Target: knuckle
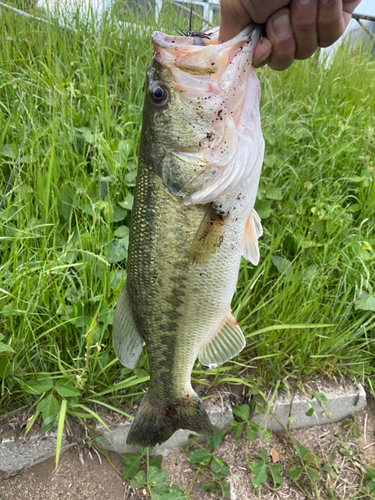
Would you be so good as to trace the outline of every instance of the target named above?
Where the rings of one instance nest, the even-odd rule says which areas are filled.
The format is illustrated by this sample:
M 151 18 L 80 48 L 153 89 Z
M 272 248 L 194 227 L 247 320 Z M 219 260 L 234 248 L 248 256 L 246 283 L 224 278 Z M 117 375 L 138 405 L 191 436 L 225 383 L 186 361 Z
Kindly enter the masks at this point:
M 296 49 L 294 38 L 291 37 L 281 41 L 273 45 L 272 54 L 272 59 L 282 60 L 291 58 L 293 60 Z

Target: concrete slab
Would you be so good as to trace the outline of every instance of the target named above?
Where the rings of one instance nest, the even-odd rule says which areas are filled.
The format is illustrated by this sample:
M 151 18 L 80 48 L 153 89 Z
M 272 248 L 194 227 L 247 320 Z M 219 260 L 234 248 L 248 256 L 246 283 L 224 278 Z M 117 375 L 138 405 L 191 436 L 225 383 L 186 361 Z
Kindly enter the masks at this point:
M 31 432 L 30 436 L 22 437 L 13 436 L 5 438 L 0 438 L 0 470 L 6 472 L 13 472 L 21 470 L 25 467 L 29 467 L 47 459 L 55 454 L 56 448 L 57 434 L 54 432 L 47 432 L 34 434 Z M 65 436 L 63 436 L 62 447 L 69 444 Z
M 270 414 L 275 414 L 286 428 L 289 419 L 289 429 L 295 429 L 305 427 L 310 427 L 316 425 L 321 425 L 342 420 L 364 409 L 366 405 L 366 394 L 363 387 L 360 383 L 345 382 L 335 383 L 331 382 L 320 386 L 315 384 L 313 393 L 318 392 L 324 395 L 327 399 L 327 406 L 325 407 L 321 400 L 316 398 L 310 399 L 306 393 L 297 392 L 294 397 L 284 394 L 278 396 L 272 406 L 268 415 L 258 414 L 252 416 L 252 421 L 262 427 L 266 427 L 271 430 L 276 431 L 282 430 L 282 427 L 277 420 Z M 314 411 L 310 417 L 305 414 L 313 407 Z

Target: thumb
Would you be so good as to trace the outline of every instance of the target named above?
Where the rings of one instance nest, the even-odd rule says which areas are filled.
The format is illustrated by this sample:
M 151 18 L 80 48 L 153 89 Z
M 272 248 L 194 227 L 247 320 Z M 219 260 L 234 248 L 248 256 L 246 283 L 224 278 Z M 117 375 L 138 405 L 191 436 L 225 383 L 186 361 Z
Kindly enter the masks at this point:
M 221 13 L 219 37 L 219 43 L 225 42 L 233 38 L 242 31 L 244 27 L 248 25 L 252 20 L 249 13 L 239 0 L 220 0 L 221 9 Z

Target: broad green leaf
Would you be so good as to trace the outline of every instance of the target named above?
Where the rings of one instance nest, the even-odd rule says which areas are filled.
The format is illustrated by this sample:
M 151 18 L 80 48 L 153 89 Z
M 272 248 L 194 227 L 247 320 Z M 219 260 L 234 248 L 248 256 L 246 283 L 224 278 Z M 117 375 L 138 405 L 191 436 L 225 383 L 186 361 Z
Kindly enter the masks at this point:
M 108 262 L 113 263 L 121 262 L 122 261 L 126 258 L 127 254 L 125 246 L 125 243 L 123 239 L 115 239 L 110 243 L 109 253 L 107 258 Z
M 169 493 L 169 489 L 168 485 L 163 482 L 158 484 L 151 490 L 151 500 L 161 500 L 162 496 Z
M 58 379 L 55 384 L 55 389 L 58 394 L 62 397 L 80 396 L 80 391 L 74 387 L 72 383 L 63 379 Z
M 231 425 L 231 427 L 236 436 L 237 437 L 238 437 L 242 434 L 244 423 L 245 422 L 238 422 L 233 419 L 230 423 Z
M 211 462 L 211 468 L 212 472 L 218 476 L 224 477 L 226 476 L 230 476 L 230 470 L 228 465 L 224 460 L 219 457 L 215 456 L 213 456 L 213 458 Z
M 226 499 L 230 499 L 231 498 L 230 489 L 230 483 L 226 481 L 222 481 L 221 480 L 220 485 L 222 492 L 222 497 Z
M 272 262 L 280 273 L 284 273 L 288 274 L 292 272 L 293 270 L 291 262 L 287 259 L 282 257 L 276 256 L 272 256 L 271 259 Z
M 215 487 L 215 481 L 210 481 L 203 483 L 201 486 L 202 490 L 207 492 L 212 493 L 214 491 Z
M 131 187 L 135 186 L 136 182 L 137 172 L 137 170 L 129 170 L 129 162 L 127 166 L 128 169 L 125 175 L 124 180 L 124 184 L 129 187 Z
M 274 484 L 275 488 L 278 484 L 282 485 L 283 483 L 280 473 L 282 469 L 282 468 L 281 464 L 274 464 L 269 466 L 270 471 Z
M 375 297 L 367 292 L 366 291 L 362 291 L 360 295 L 356 300 L 354 303 L 354 306 L 355 310 L 364 310 L 371 311 L 375 312 Z
M 111 217 L 113 222 L 117 222 L 121 221 L 125 219 L 128 213 L 124 208 L 116 206 L 113 211 L 112 217 Z
M 154 447 L 144 447 L 137 445 L 136 447 L 139 453 L 143 456 L 147 455 L 147 450 L 150 454 L 153 448 Z
M 94 135 L 89 127 L 82 127 L 81 128 L 77 128 L 78 131 L 81 132 L 84 139 L 88 144 L 93 144 L 94 142 Z
M 252 428 L 250 421 L 247 425 L 247 435 L 250 442 L 255 442 L 256 440 L 256 433 L 253 427 Z
M 122 155 L 126 157 L 128 157 L 130 154 L 134 146 L 134 140 L 132 139 L 124 139 L 126 140 L 121 140 L 118 144 L 118 152 Z
M 47 392 L 53 388 L 53 381 L 51 375 L 47 374 L 39 375 L 37 379 L 24 384 L 23 388 L 26 393 L 33 394 L 41 394 Z
M 146 476 L 145 471 L 141 470 L 140 470 L 131 479 L 129 484 L 131 488 L 139 488 L 143 487 L 146 483 Z
M 319 475 L 319 472 L 316 470 L 310 467 L 307 467 L 306 470 L 307 474 L 310 479 L 311 482 L 314 483 Z
M 216 450 L 220 445 L 222 441 L 223 437 L 223 432 L 217 428 L 215 428 L 215 432 L 214 436 L 207 436 L 206 441 L 207 439 L 207 444 L 214 450 Z
M 166 470 L 162 469 L 157 468 L 159 467 L 154 466 L 150 466 L 148 469 L 147 474 L 147 482 L 151 484 L 158 484 L 162 483 L 168 478 L 169 474 Z
M 375 494 L 375 480 L 371 480 L 369 484 L 368 485 L 369 490 L 372 494 L 374 492 Z
M 141 461 L 141 457 L 132 453 L 124 453 L 123 456 L 123 460 L 125 464 L 125 466 L 122 471 L 122 478 L 126 480 L 126 479 L 130 479 L 134 477 L 138 471 Z
M 272 212 L 271 206 L 272 202 L 271 201 L 261 200 L 257 200 L 255 204 L 255 209 L 262 220 L 267 219 L 271 216 Z
M 160 469 L 161 468 L 162 460 L 162 455 L 157 455 L 149 460 L 149 466 L 154 466 Z
M 162 495 L 159 500 L 185 500 L 186 497 L 183 491 L 178 485 L 174 484 L 170 487 L 170 492 Z
M 251 470 L 254 474 L 254 477 L 252 481 L 254 488 L 257 488 L 266 481 L 267 477 L 267 467 L 262 460 L 253 460 L 251 463 Z
M 309 454 L 310 450 L 297 441 L 296 441 L 293 446 L 295 449 L 299 458 L 302 460 Z
M 44 421 L 49 417 L 57 415 L 59 411 L 59 406 L 58 402 L 53 394 L 49 394 L 39 402 L 37 406 L 37 410 L 41 412 Z
M 366 471 L 365 476 L 370 479 L 374 479 L 375 481 L 375 469 L 371 468 L 370 468 Z
M 301 467 L 292 467 L 286 471 L 285 474 L 286 477 L 293 480 L 294 481 L 298 481 L 303 471 L 303 468 Z
M 278 201 L 282 200 L 283 196 L 281 188 L 277 186 L 271 184 L 266 186 L 266 198 L 272 200 L 278 200 Z
M 2 342 L 0 342 L 0 353 L 8 352 L 13 353 L 15 352 L 9 345 Z
M 134 196 L 132 194 L 128 194 L 123 202 L 119 202 L 119 204 L 123 209 L 128 210 L 132 210 L 134 200 Z
M 233 405 L 232 410 L 233 410 L 233 414 L 237 416 L 243 420 L 246 421 L 249 419 L 250 409 L 250 408 L 248 405 L 244 404 L 240 406 L 236 405 Z
M 306 412 L 306 416 L 310 417 L 313 416 L 314 412 L 314 408 L 312 407 Z
M 260 427 L 258 430 L 259 435 L 265 444 L 269 444 L 272 435 L 272 431 L 269 429 L 265 429 Z
M 265 449 L 263 449 L 259 451 L 261 452 L 257 452 L 257 453 L 263 461 L 265 463 L 269 462 L 270 459 L 268 451 Z
M 319 392 L 315 392 L 313 396 L 313 398 L 314 398 L 318 399 L 327 409 L 328 403 L 326 396 L 323 393 Z
M 267 167 L 271 168 L 275 165 L 276 161 L 276 155 L 270 154 L 272 155 L 266 155 L 263 160 L 263 162 Z M 267 139 L 267 142 L 271 144 L 271 145 L 274 144 L 274 139 L 272 136 L 272 139 Z
M 16 146 L 13 144 L 5 144 L 2 149 L 1 154 L 1 156 L 7 157 L 8 158 L 15 159 L 17 155 L 16 150 Z
M 211 452 L 207 450 L 202 449 L 193 451 L 187 459 L 190 463 L 197 463 L 201 465 L 208 465 L 211 459 Z
M 43 432 L 47 432 L 51 430 L 54 426 L 58 425 L 58 419 L 57 415 L 52 415 L 54 416 L 47 417 L 43 422 L 41 427 Z
M 121 226 L 119 226 L 114 233 L 114 237 L 115 236 L 118 238 L 123 238 L 129 236 L 129 229 L 127 226 L 123 225 Z

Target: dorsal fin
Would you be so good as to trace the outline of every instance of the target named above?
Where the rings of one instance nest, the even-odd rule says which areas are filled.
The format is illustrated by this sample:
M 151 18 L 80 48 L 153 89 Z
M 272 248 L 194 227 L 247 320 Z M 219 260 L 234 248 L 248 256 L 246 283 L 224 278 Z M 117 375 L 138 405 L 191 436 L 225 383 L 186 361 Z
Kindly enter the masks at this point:
M 238 354 L 245 346 L 246 342 L 238 323 L 229 310 L 218 330 L 210 341 L 202 349 L 199 354 L 198 359 L 204 365 L 213 368 L 224 363 Z
M 135 367 L 142 350 L 142 340 L 134 323 L 129 303 L 126 283 L 119 297 L 116 308 L 113 325 L 113 344 L 115 352 L 121 364 L 127 368 L 132 369 Z
M 259 253 L 258 238 L 262 236 L 263 232 L 261 221 L 258 215 L 254 209 L 253 209 L 250 214 L 245 227 L 243 242 L 243 249 L 242 254 L 245 259 L 249 260 L 252 264 L 257 265 L 260 257 Z

